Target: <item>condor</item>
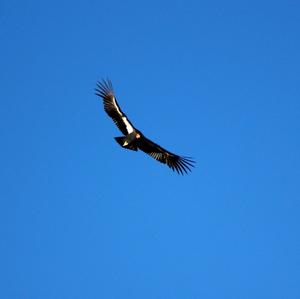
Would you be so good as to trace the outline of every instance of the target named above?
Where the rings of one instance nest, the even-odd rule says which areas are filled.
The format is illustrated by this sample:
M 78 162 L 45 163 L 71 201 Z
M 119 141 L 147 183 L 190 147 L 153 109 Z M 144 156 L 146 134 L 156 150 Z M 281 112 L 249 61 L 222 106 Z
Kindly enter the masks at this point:
M 165 164 L 173 170 L 181 174 L 188 173 L 194 165 L 194 160 L 189 157 L 179 156 L 168 151 L 145 137 L 140 131 L 135 128 L 123 112 L 118 104 L 114 93 L 112 84 L 110 80 L 102 80 L 101 82 L 97 82 L 96 95 L 103 99 L 104 107 L 105 112 L 109 115 L 120 130 L 125 135 L 120 137 L 114 137 L 118 144 L 124 148 L 135 151 L 141 150 L 163 164 Z

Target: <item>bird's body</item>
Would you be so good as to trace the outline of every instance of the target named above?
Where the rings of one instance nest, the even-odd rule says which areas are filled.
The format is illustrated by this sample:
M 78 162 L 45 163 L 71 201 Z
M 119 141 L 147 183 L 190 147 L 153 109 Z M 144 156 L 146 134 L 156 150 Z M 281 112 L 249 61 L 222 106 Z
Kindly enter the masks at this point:
M 127 149 L 133 150 L 136 151 L 138 150 L 138 142 L 141 137 L 140 133 L 134 130 L 133 132 L 125 136 L 117 137 L 115 137 L 115 140 L 123 147 Z
M 185 173 L 193 167 L 194 161 L 188 157 L 182 157 L 172 153 L 161 147 L 148 139 L 138 130 L 133 126 L 127 117 L 122 111 L 117 102 L 114 93 L 111 81 L 106 81 L 97 82 L 96 94 L 103 99 L 104 109 L 124 135 L 119 137 L 114 137 L 118 144 L 124 148 L 135 151 L 140 150 L 148 154 L 158 161 L 165 164 L 174 170 L 181 174 Z

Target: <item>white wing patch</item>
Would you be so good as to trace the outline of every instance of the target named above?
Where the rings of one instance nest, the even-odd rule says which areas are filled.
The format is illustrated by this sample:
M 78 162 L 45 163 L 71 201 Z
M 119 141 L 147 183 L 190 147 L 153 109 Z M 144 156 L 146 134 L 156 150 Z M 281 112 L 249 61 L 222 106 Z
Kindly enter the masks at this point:
M 162 155 L 164 154 L 160 153 L 153 152 L 149 154 L 154 158 L 154 159 L 159 160 L 164 156 Z
M 129 134 L 133 132 L 133 128 L 128 121 L 126 117 L 122 117 L 123 120 L 126 126 L 126 128 Z
M 115 100 L 115 97 L 113 97 L 113 101 L 115 108 L 116 106 L 117 111 L 120 115 L 122 119 L 125 124 L 126 128 L 128 132 L 128 134 L 132 133 L 134 131 L 133 128 L 125 116 L 122 116 L 122 113 L 121 113 L 117 104 Z

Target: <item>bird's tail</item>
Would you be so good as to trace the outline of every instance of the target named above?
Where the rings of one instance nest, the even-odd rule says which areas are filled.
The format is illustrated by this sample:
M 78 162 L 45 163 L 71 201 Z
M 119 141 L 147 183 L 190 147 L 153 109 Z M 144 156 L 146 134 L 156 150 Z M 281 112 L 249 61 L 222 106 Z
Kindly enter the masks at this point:
M 120 136 L 122 137 L 115 137 L 115 139 L 119 145 L 123 147 L 124 148 L 129 149 L 135 151 L 137 151 L 137 147 L 135 145 L 131 144 L 124 145 L 124 144 L 127 139 L 125 136 Z

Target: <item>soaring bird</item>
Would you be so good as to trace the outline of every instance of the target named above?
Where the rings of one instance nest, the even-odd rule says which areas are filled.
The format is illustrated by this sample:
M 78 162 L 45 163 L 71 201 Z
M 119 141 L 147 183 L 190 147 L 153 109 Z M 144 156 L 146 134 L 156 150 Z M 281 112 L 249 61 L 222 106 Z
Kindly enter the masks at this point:
M 124 136 L 114 138 L 120 146 L 127 149 L 135 151 L 141 150 L 163 164 L 165 164 L 173 170 L 181 174 L 188 173 L 194 165 L 194 161 L 191 157 L 180 156 L 170 152 L 147 138 L 138 130 L 134 127 L 120 107 L 116 99 L 111 81 L 108 78 L 107 80 L 97 81 L 96 95 L 102 98 L 105 112 L 110 116 L 119 129 L 124 135 Z

